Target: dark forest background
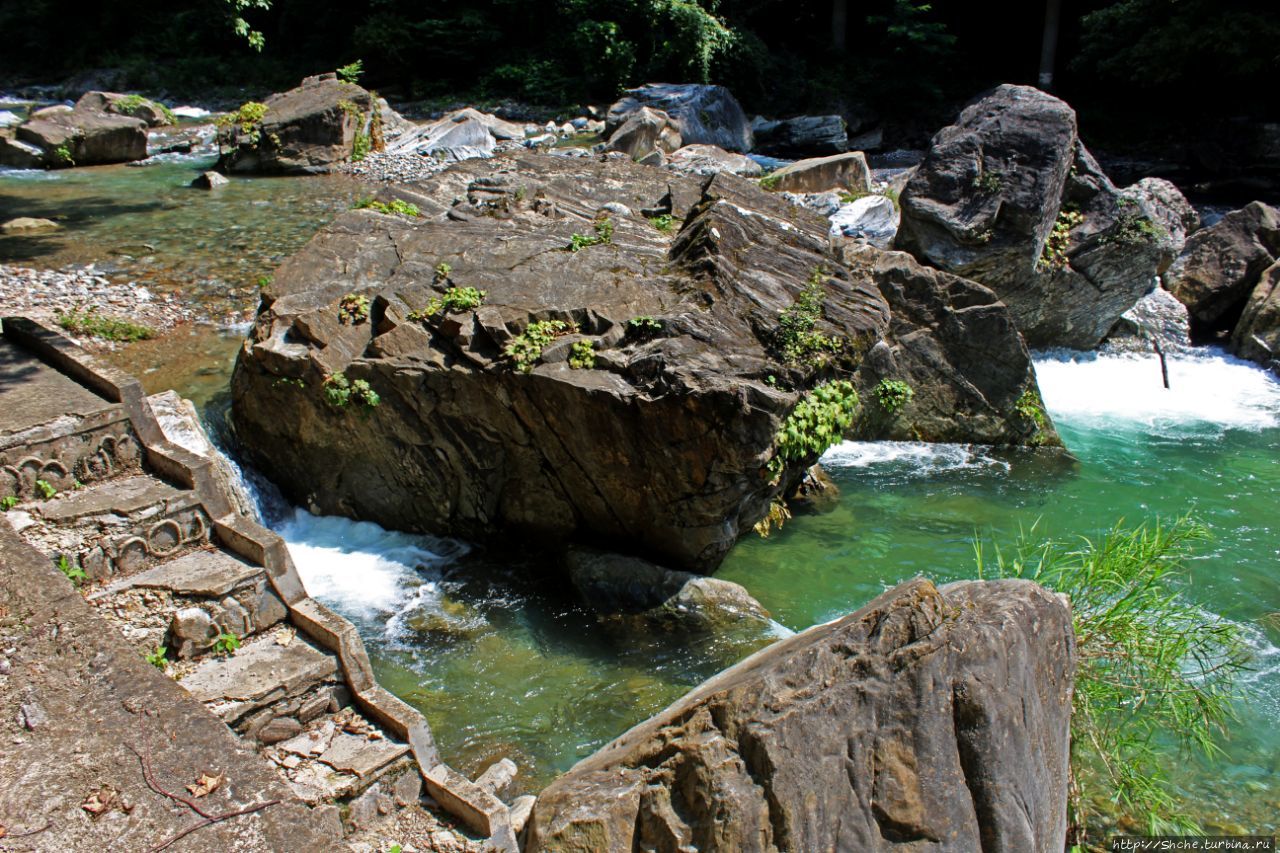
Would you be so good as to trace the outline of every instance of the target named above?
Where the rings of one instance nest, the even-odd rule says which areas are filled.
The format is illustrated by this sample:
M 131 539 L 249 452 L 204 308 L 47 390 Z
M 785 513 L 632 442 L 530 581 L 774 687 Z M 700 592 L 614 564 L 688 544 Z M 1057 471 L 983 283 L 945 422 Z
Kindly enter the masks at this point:
M 53 0 L 0 3 L 0 77 L 9 86 L 54 82 L 96 67 L 124 69 L 129 87 L 187 99 L 240 90 L 253 95 L 294 85 L 301 76 L 361 59 L 366 72 L 362 82 L 396 99 L 489 102 L 513 100 L 555 108 L 612 100 L 621 88 L 649 81 L 723 83 L 752 111 L 774 116 L 841 111 L 855 126 L 871 115 L 891 125 L 937 128 L 960 103 L 997 82 L 1037 83 L 1047 0 L 968 2 L 955 0 L 644 0 L 272 0 L 268 9 L 261 0 L 145 0 L 69 5 Z M 1280 4 L 1275 0 L 1062 0 L 1053 90 L 1119 139 L 1181 132 L 1191 123 L 1226 119 L 1277 120 L 1280 109 Z M 259 52 L 234 25 L 238 16 L 263 39 Z

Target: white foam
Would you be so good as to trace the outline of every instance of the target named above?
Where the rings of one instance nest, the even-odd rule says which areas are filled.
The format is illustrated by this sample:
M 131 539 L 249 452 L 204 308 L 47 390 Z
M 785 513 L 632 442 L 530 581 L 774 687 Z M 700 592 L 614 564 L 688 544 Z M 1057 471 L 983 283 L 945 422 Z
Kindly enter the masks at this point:
M 1280 382 L 1258 366 L 1225 355 L 1218 349 L 1206 353 L 1168 358 L 1170 389 L 1163 388 L 1159 359 L 1154 355 L 1127 354 L 1097 355 L 1088 353 L 1038 354 L 1034 363 L 1046 409 L 1055 420 L 1095 427 L 1108 425 L 1159 428 L 1210 424 L 1218 427 L 1256 430 L 1280 426 Z
M 318 599 L 351 617 L 372 620 L 385 620 L 414 603 L 420 604 L 434 582 L 433 568 L 462 554 L 466 548 L 456 543 L 387 530 L 375 524 L 336 517 L 320 517 L 299 509 L 277 529 L 287 544 L 307 591 Z
M 821 464 L 830 468 L 880 468 L 904 466 L 911 468 L 913 474 L 926 475 L 955 470 L 993 468 L 1008 469 L 1008 463 L 990 456 L 988 448 L 973 445 L 951 444 L 935 444 L 920 442 L 872 442 L 846 441 L 829 448 L 821 459 Z

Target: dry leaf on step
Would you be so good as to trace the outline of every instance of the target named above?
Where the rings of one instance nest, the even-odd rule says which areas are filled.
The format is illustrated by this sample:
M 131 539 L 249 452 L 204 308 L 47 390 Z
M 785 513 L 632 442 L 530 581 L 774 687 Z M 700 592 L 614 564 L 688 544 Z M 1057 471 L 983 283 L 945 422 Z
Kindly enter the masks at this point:
M 95 819 L 113 808 L 118 808 L 126 814 L 132 810 L 121 798 L 119 792 L 112 786 L 104 783 L 99 790 L 90 793 L 83 802 L 81 807 Z
M 225 774 L 211 775 L 207 773 L 202 773 L 197 782 L 186 786 L 187 790 L 196 798 L 204 797 L 217 789 L 225 780 Z

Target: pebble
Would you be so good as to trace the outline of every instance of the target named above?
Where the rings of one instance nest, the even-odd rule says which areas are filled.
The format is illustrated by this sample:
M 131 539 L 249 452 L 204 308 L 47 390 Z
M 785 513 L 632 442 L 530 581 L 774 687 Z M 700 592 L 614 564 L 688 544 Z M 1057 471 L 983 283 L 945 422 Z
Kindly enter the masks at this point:
M 135 282 L 114 283 L 91 267 L 60 270 L 43 270 L 0 264 L 0 305 L 6 313 L 19 313 L 43 320 L 55 320 L 58 314 L 95 308 L 103 315 L 138 322 L 158 331 L 166 331 L 178 324 L 203 318 L 197 307 L 169 295 L 157 295 Z
M 370 182 L 383 183 L 412 183 L 425 180 L 445 170 L 451 162 L 416 154 L 391 154 L 384 152 L 371 152 L 360 162 L 340 164 L 338 170 Z M 495 153 L 518 149 L 522 143 L 504 140 L 496 146 Z

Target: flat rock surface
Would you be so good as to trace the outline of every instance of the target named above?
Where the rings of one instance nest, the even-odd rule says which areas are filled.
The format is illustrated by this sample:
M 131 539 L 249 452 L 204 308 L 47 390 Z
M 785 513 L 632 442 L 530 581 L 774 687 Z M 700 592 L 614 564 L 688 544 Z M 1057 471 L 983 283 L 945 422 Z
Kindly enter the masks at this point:
M 203 773 L 226 774 L 226 783 L 199 802 L 214 814 L 273 800 L 282 801 L 263 810 L 199 829 L 168 849 L 177 853 L 345 849 L 341 837 L 328 836 L 265 760 L 241 743 L 225 725 L 165 675 L 146 663 L 52 566 L 47 557 L 24 544 L 0 516 L 0 656 L 4 662 L 0 677 L 0 820 L 7 832 L 5 851 L 142 851 L 163 843 L 198 821 L 189 809 L 153 791 L 145 782 L 139 753 L 148 754 L 156 781 L 169 791 L 182 792 Z M 83 807 L 94 792 L 110 802 L 118 791 L 119 801 L 95 818 Z
M 0 336 L 0 434 L 17 432 L 46 423 L 65 415 L 80 417 L 107 409 L 115 405 L 37 359 L 25 350 Z

